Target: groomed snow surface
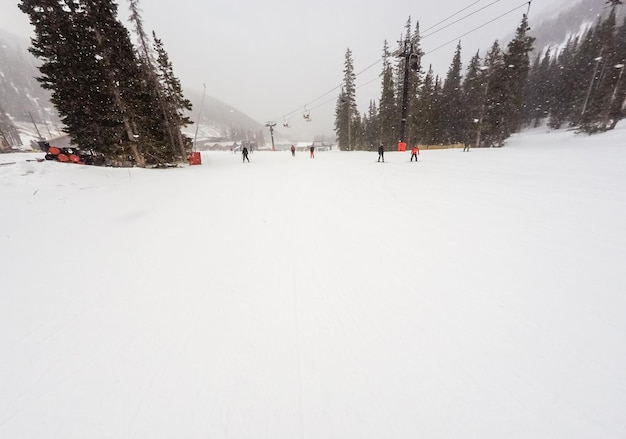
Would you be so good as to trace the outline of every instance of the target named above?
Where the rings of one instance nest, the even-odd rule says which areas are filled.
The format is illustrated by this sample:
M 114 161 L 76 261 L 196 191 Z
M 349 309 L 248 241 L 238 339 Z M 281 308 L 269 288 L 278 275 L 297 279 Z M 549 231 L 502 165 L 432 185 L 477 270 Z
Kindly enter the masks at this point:
M 25 162 L 41 154 L 1 155 L 0 162 L 18 161 L 0 168 L 0 438 L 107 438 L 281 438 L 622 439 L 626 436 L 626 124 L 611 132 L 593 137 L 539 128 L 513 137 L 503 149 L 421 151 L 419 163 L 409 163 L 409 153 L 387 152 L 385 164 L 376 162 L 376 152 L 317 152 L 313 160 L 306 153 L 254 152 L 248 164 L 232 153 L 202 153 L 203 165 L 164 170 L 100 168 L 51 162 Z

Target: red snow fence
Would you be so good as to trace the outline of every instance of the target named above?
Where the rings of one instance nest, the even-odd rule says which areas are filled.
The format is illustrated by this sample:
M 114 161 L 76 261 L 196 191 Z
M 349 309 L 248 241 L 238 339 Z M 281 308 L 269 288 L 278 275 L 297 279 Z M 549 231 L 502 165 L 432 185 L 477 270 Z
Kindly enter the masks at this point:
M 191 153 L 188 160 L 189 161 L 189 165 L 201 165 L 201 157 L 200 152 L 199 152 L 195 151 L 197 152 L 191 152 Z

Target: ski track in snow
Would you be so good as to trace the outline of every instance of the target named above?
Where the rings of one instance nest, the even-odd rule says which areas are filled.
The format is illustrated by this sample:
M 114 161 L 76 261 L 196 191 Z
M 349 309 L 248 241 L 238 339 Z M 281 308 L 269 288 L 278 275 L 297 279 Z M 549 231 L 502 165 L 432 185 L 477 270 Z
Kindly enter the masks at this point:
M 421 151 L 420 163 L 407 163 L 408 154 L 387 152 L 385 166 L 375 162 L 376 153 L 317 152 L 315 160 L 303 154 L 255 152 L 244 165 L 239 154 L 203 153 L 203 165 L 170 170 L 107 169 L 50 163 L 21 163 L 0 169 L 1 218 L 0 253 L 4 276 L 0 308 L 0 438 L 208 437 L 266 438 L 435 438 L 622 438 L 626 433 L 625 319 L 626 205 L 623 128 L 604 136 L 584 137 L 534 130 L 515 137 L 503 149 Z

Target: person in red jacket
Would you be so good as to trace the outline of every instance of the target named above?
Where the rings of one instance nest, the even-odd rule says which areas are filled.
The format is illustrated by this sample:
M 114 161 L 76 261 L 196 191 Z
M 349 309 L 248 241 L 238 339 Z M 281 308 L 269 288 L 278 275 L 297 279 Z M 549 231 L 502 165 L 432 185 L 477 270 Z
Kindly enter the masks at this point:
M 294 144 L 293 146 L 292 144 L 291 149 L 292 156 L 295 156 L 295 152 L 296 150 Z
M 417 162 L 417 157 L 419 154 L 419 149 L 417 146 L 413 146 L 411 152 L 411 157 L 410 161 L 412 162 L 414 157 L 415 157 L 415 161 Z

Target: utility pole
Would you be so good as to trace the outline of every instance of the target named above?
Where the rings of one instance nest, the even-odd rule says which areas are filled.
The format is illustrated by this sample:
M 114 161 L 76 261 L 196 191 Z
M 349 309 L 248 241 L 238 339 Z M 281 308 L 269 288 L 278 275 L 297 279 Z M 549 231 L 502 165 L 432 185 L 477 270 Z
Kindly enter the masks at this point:
M 37 126 L 31 113 L 29 111 L 28 113 L 30 118 L 37 132 L 39 139 L 43 139 Z
M 586 96 L 581 114 L 582 117 L 585 114 L 588 102 L 593 88 L 594 80 L 596 80 L 597 73 L 598 67 L 603 58 L 602 59 L 602 54 L 603 50 L 601 50 L 600 55 L 594 59 L 596 63 L 593 74 L 591 78 L 588 90 Z
M 196 123 L 196 128 L 193 143 L 193 148 L 195 151 L 196 147 L 196 143 L 198 132 L 201 114 L 202 114 L 203 105 L 206 91 L 206 86 L 203 82 L 203 93 L 200 107 L 197 120 Z
M 274 126 L 276 126 L 276 122 L 268 122 L 264 125 L 269 128 L 270 132 L 271 139 L 272 145 L 272 151 L 276 151 L 274 143 L 274 139 L 273 134 L 274 130 Z
M 615 65 L 614 64 L 614 68 L 621 70 L 620 71 L 610 99 L 609 104 L 607 107 L 605 122 L 604 121 L 605 128 L 608 123 L 611 117 L 611 113 L 613 108 L 613 104 L 615 100 L 620 82 L 623 72 L 625 65 L 620 63 Z M 613 129 L 618 121 L 614 120 L 610 128 Z

